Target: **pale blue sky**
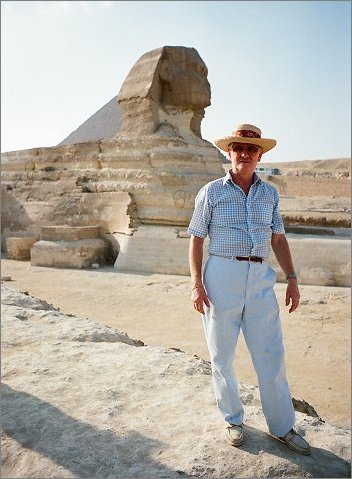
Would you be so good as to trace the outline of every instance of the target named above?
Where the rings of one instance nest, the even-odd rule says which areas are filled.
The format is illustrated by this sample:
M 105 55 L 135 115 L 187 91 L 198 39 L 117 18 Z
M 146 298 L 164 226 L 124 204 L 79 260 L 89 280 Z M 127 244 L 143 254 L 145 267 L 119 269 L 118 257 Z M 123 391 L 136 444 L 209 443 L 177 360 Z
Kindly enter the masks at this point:
M 258 125 L 265 136 L 278 139 L 278 146 L 264 157 L 266 161 L 282 161 L 350 157 L 351 123 L 350 73 L 351 67 L 351 7 L 349 1 L 165 1 L 35 2 L 5 1 L 1 3 L 2 53 L 2 151 L 54 145 L 58 143 L 118 93 L 123 81 L 134 63 L 145 52 L 166 45 L 179 45 L 196 48 L 208 67 L 212 94 L 212 105 L 208 107 L 202 125 L 202 136 L 212 142 L 216 138 L 230 134 L 236 124 L 244 122 Z

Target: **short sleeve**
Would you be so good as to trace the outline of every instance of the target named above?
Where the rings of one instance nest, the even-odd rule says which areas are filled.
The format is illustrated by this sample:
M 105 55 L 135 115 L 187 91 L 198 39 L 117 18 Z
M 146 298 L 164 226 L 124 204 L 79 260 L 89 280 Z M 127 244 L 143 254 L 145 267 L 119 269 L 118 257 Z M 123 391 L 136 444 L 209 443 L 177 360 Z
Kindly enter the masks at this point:
M 211 206 L 209 196 L 209 190 L 207 187 L 203 187 L 196 196 L 195 201 L 195 208 L 188 229 L 188 233 L 198 237 L 205 238 L 208 233 L 208 228 L 211 218 Z
M 273 213 L 272 232 L 278 234 L 285 234 L 285 230 L 282 218 L 280 213 L 279 206 L 279 196 L 277 192 L 276 191 L 275 198 L 275 203 Z

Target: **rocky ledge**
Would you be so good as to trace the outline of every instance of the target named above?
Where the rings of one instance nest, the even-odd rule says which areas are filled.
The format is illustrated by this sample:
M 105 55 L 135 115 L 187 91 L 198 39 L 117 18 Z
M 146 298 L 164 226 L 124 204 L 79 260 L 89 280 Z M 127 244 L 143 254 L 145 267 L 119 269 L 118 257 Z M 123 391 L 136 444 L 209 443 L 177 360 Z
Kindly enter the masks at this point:
M 127 334 L 90 321 L 63 314 L 45 302 L 2 286 L 3 333 L 2 440 L 3 477 L 132 477 L 136 478 L 157 477 L 350 477 L 350 432 L 348 428 L 338 428 L 325 423 L 319 418 L 296 412 L 296 429 L 311 442 L 312 455 L 307 457 L 292 452 L 268 434 L 260 406 L 258 387 L 241 384 L 241 393 L 246 415 L 246 441 L 241 448 L 233 448 L 224 441 L 224 427 L 215 404 L 209 363 L 196 356 L 191 356 L 175 348 L 152 347 L 130 338 Z

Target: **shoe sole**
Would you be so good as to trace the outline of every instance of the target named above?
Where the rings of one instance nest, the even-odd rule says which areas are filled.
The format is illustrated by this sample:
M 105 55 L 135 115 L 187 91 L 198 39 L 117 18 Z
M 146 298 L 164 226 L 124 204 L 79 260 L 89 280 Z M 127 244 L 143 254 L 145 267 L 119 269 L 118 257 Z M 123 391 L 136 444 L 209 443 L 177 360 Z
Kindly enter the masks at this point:
M 237 441 L 232 439 L 228 437 L 226 439 L 229 444 L 235 447 L 238 447 L 242 445 L 244 441 L 243 438 L 241 440 Z
M 299 450 L 290 445 L 291 444 L 286 443 L 283 441 L 285 445 L 293 451 L 302 455 L 310 455 L 311 453 L 310 449 L 309 451 L 307 451 Z
M 284 444 L 291 450 L 302 455 L 309 455 L 311 454 L 311 450 L 305 451 L 297 449 L 288 443 L 278 437 L 274 436 L 273 437 L 278 440 Z

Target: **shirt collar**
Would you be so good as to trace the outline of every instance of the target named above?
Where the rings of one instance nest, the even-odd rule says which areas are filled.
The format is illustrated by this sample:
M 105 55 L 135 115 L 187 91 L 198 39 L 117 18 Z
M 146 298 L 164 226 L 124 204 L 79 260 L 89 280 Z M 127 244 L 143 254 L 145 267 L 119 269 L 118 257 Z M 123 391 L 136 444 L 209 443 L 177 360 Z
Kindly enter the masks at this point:
M 232 179 L 230 174 L 230 170 L 229 170 L 223 179 L 223 185 L 224 185 L 230 181 L 232 182 Z M 256 172 L 254 172 L 254 175 L 253 184 L 256 184 L 258 182 L 260 183 L 262 181 L 260 177 L 258 176 Z

